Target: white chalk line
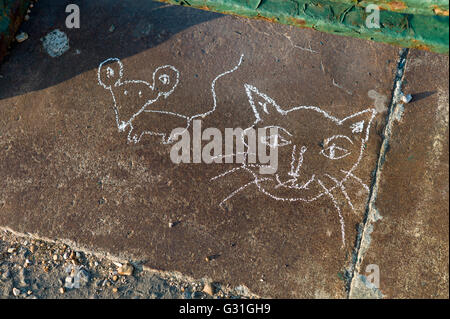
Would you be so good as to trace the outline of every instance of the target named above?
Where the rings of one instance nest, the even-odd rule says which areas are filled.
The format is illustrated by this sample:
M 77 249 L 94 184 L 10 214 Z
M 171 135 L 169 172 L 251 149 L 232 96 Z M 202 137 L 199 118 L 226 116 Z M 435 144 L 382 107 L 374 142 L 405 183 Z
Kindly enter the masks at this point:
M 213 98 L 213 104 L 212 109 L 204 113 L 196 114 L 190 117 L 179 113 L 161 110 L 148 110 L 147 107 L 157 101 L 161 96 L 165 98 L 172 94 L 176 87 L 178 86 L 180 73 L 176 68 L 170 65 L 159 66 L 152 74 L 153 84 L 140 80 L 133 80 L 121 81 L 123 74 L 123 65 L 119 58 L 108 58 L 99 65 L 97 74 L 98 84 L 109 90 L 113 99 L 113 109 L 115 113 L 116 123 L 119 132 L 124 131 L 128 126 L 130 129 L 127 138 L 129 142 L 138 143 L 144 135 L 148 135 L 161 136 L 163 144 L 171 144 L 177 136 L 182 134 L 190 127 L 190 123 L 195 119 L 200 117 L 203 118 L 209 115 L 215 111 L 217 106 L 217 98 L 215 90 L 216 83 L 220 78 L 237 70 L 242 63 L 244 55 L 241 54 L 238 64 L 230 70 L 224 72 L 218 75 L 211 83 L 211 91 Z M 171 90 L 164 92 L 159 92 L 155 98 L 147 100 L 146 103 L 141 106 L 139 110 L 132 115 L 131 118 L 125 121 L 121 121 L 116 98 L 114 94 L 113 87 L 119 87 L 125 84 L 134 83 L 141 83 L 147 85 L 153 92 L 156 84 L 156 74 L 161 70 L 167 68 L 173 70 L 176 75 L 176 81 Z M 186 120 L 186 128 L 175 136 L 171 136 L 167 137 L 167 133 L 156 132 L 147 130 L 138 135 L 133 135 L 133 120 L 143 112 L 150 113 L 157 113 L 170 115 L 179 117 Z M 102 67 L 110 62 L 116 62 L 119 66 L 119 73 L 118 78 L 113 84 L 108 85 L 102 82 L 101 75 Z M 163 74 L 158 78 L 166 85 L 165 81 L 170 80 L 168 74 Z M 114 71 L 110 66 L 107 70 L 107 77 L 114 75 Z
M 339 206 L 336 200 L 329 190 L 323 184 L 319 179 L 317 180 L 319 184 L 324 190 L 327 196 L 328 195 L 329 196 L 333 203 L 335 207 L 338 212 L 340 222 L 341 226 L 342 246 L 345 247 L 345 223 Z
M 132 121 L 143 112 L 150 112 L 166 114 L 183 118 L 187 122 L 185 130 L 189 128 L 191 121 L 199 117 L 204 118 L 214 112 L 217 107 L 217 98 L 215 90 L 216 83 L 220 78 L 237 70 L 243 61 L 243 54 L 239 61 L 235 67 L 218 75 L 211 83 L 211 92 L 213 99 L 213 105 L 209 111 L 193 115 L 189 117 L 178 113 L 167 111 L 149 110 L 145 109 L 158 100 L 161 96 L 165 98 L 172 94 L 179 82 L 179 72 L 173 66 L 167 65 L 159 67 L 153 72 L 153 85 L 143 81 L 134 80 L 122 82 L 123 70 L 123 65 L 119 59 L 113 58 L 108 59 L 101 63 L 98 70 L 98 83 L 110 91 L 113 99 L 116 122 L 119 131 L 124 131 L 126 127 L 130 127 L 127 139 L 132 142 L 138 143 L 144 134 L 161 136 L 163 143 L 173 143 L 173 136 L 166 137 L 166 133 L 147 131 L 142 132 L 140 136 L 132 135 L 133 128 Z M 361 149 L 358 159 L 349 171 L 340 170 L 346 175 L 341 181 L 327 175 L 337 184 L 328 190 L 314 174 L 304 185 L 300 186 L 295 183 L 303 162 L 303 155 L 307 150 L 304 145 L 300 151 L 297 165 L 295 165 L 296 160 L 296 146 L 293 145 L 290 176 L 295 177 L 282 183 L 277 173 L 276 182 L 275 189 L 281 186 L 292 189 L 307 189 L 309 184 L 316 180 L 324 191 L 311 198 L 304 198 L 300 197 L 290 198 L 279 197 L 273 194 L 260 183 L 266 181 L 275 181 L 273 178 L 260 178 L 250 167 L 264 167 L 261 165 L 244 163 L 239 167 L 231 169 L 210 179 L 213 180 L 222 178 L 236 171 L 245 170 L 254 176 L 254 180 L 237 189 L 221 201 L 220 206 L 237 194 L 251 185 L 256 185 L 258 191 L 276 200 L 293 202 L 297 201 L 312 202 L 326 195 L 331 199 L 339 214 L 343 242 L 345 246 L 345 226 L 341 211 L 334 197 L 331 193 L 335 188 L 340 188 L 351 208 L 355 209 L 353 205 L 343 183 L 349 178 L 356 180 L 366 191 L 370 190 L 353 172 L 361 160 L 364 150 L 364 143 L 368 140 L 370 127 L 376 113 L 375 109 L 367 109 L 356 113 L 342 119 L 338 119 L 316 106 L 298 106 L 284 111 L 274 100 L 251 85 L 246 83 L 244 87 L 256 119 L 252 126 L 247 129 L 253 128 L 258 122 L 263 121 L 253 99 L 253 94 L 257 94 L 267 102 L 261 105 L 264 112 L 268 114 L 267 103 L 271 104 L 280 114 L 286 115 L 297 110 L 310 110 L 318 112 L 338 125 L 343 125 L 346 121 L 366 113 L 372 116 L 366 126 L 365 136 L 361 140 Z M 159 92 L 155 99 L 150 99 L 126 122 L 120 120 L 117 105 L 117 101 L 111 85 L 109 87 L 101 81 L 101 67 L 111 61 L 118 62 L 119 68 L 119 78 L 113 85 L 117 87 L 129 83 L 144 83 L 154 91 L 157 72 L 165 68 L 169 68 L 177 74 L 177 79 L 171 90 L 164 92 Z M 360 122 L 352 125 L 352 133 L 363 133 L 364 122 Z M 337 138 L 344 138 L 353 144 L 352 140 L 346 135 L 336 135 L 326 139 L 325 144 Z M 249 153 L 240 153 L 222 156 L 222 158 L 239 154 L 243 155 L 247 158 Z M 108 69 L 108 74 L 114 75 L 114 69 Z M 169 80 L 160 75 L 159 80 Z M 242 138 L 244 145 L 248 146 L 245 142 L 243 133 Z M 333 79 L 333 84 L 341 88 Z
M 319 113 L 331 120 L 338 126 L 342 126 L 350 120 L 367 114 L 369 118 L 368 122 L 362 121 L 348 125 L 354 135 L 363 135 L 360 140 L 361 145 L 357 160 L 348 171 L 341 170 L 345 175 L 341 181 L 325 173 L 334 183 L 335 185 L 329 189 L 313 174 L 311 178 L 302 186 L 295 183 L 300 174 L 299 174 L 303 161 L 303 156 L 307 149 L 305 146 L 302 147 L 297 158 L 297 150 L 296 145 L 292 146 L 291 160 L 290 165 L 291 169 L 288 175 L 295 178 L 282 182 L 277 174 L 275 174 L 275 180 L 271 178 L 260 179 L 259 176 L 249 167 L 261 167 L 262 165 L 254 164 L 248 165 L 244 162 L 240 167 L 232 169 L 214 177 L 213 181 L 224 177 L 230 173 L 240 170 L 244 170 L 253 175 L 253 181 L 241 187 L 222 200 L 221 205 L 238 193 L 254 184 L 259 192 L 275 200 L 279 201 L 298 202 L 296 201 L 311 202 L 317 200 L 325 195 L 330 198 L 338 213 L 341 228 L 342 244 L 345 247 L 345 224 L 340 207 L 332 193 L 335 189 L 339 189 L 344 195 L 351 209 L 354 211 L 354 206 L 346 190 L 344 184 L 350 177 L 358 181 L 367 191 L 368 188 L 360 179 L 353 175 L 353 172 L 362 160 L 365 148 L 365 144 L 369 138 L 370 128 L 373 120 L 376 114 L 376 110 L 371 108 L 355 113 L 342 119 L 337 118 L 316 106 L 300 106 L 294 107 L 288 110 L 284 110 L 271 98 L 265 94 L 260 92 L 256 87 L 246 83 L 244 87 L 248 97 L 249 102 L 255 115 L 255 120 L 252 126 L 243 131 L 242 138 L 244 145 L 248 146 L 245 142 L 245 134 L 247 130 L 255 127 L 258 123 L 262 121 L 261 112 L 269 114 L 268 108 L 268 104 L 274 107 L 278 113 L 287 116 L 291 112 L 298 110 L 311 110 Z M 289 189 L 303 190 L 308 189 L 308 185 L 314 181 L 315 179 L 324 191 L 311 198 L 299 197 L 279 197 L 272 193 L 260 182 L 267 181 L 277 182 L 274 188 L 285 187 Z M 344 139 L 354 145 L 354 141 L 346 135 L 339 134 L 330 137 L 324 141 L 325 146 L 337 139 Z M 266 101 L 264 103 L 259 102 L 260 109 L 256 104 L 252 94 L 258 95 Z M 331 157 L 325 156 L 334 160 L 340 159 L 351 154 L 350 152 L 340 157 L 335 157 L 333 152 Z M 285 128 L 277 127 L 282 129 L 292 136 Z M 366 130 L 363 132 L 364 124 L 366 124 Z M 331 147 L 336 147 L 334 143 Z
M 346 189 L 342 182 L 340 182 L 335 178 L 332 176 L 328 174 L 326 174 L 324 175 L 330 178 L 330 179 L 334 181 L 336 185 L 340 188 L 346 199 L 349 205 L 353 211 L 355 211 L 354 207 L 348 194 L 346 191 Z

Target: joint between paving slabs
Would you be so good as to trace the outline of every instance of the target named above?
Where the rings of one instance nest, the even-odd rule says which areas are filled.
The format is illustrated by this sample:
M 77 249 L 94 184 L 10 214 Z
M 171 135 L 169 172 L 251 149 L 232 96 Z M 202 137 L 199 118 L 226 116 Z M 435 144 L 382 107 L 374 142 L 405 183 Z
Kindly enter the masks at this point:
M 376 208 L 376 202 L 381 175 L 386 155 L 389 149 L 389 145 L 394 124 L 397 119 L 397 115 L 398 109 L 404 107 L 401 103 L 402 91 L 402 86 L 409 49 L 405 48 L 400 51 L 396 70 L 394 80 L 391 98 L 386 118 L 386 123 L 382 133 L 382 141 L 374 171 L 368 199 L 362 223 L 361 223 L 356 236 L 354 250 L 352 254 L 351 264 L 347 274 L 347 282 L 346 284 L 347 298 L 352 298 L 352 294 L 355 281 L 355 277 L 359 274 L 362 261 L 370 243 L 370 234 L 373 228 L 372 223 L 381 218 Z

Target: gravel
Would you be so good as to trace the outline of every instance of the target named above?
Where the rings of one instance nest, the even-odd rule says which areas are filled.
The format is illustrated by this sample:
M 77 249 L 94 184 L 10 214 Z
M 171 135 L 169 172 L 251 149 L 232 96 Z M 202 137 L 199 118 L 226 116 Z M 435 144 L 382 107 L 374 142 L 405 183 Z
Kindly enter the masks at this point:
M 101 299 L 114 299 L 118 298 L 135 299 L 147 298 L 156 299 L 162 298 L 167 299 L 177 298 L 182 299 L 256 298 L 246 287 L 240 286 L 233 288 L 228 285 L 213 282 L 208 279 L 195 280 L 177 275 L 151 270 L 147 270 L 132 261 L 122 261 L 121 263 L 72 249 L 69 245 L 16 236 L 11 232 L 4 230 L 0 232 L 0 299 L 10 298 L 41 299 L 80 298 Z

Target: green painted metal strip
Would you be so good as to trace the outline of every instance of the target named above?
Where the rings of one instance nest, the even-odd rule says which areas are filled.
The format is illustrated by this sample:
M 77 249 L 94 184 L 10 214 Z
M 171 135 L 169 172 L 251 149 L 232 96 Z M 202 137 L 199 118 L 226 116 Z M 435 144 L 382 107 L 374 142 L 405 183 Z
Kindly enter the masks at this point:
M 423 15 L 436 15 L 449 16 L 449 0 L 332 0 L 330 1 L 345 4 L 352 4 L 364 7 L 366 7 L 369 5 L 374 4 L 378 6 L 383 10 L 395 12 L 404 13 Z
M 157 1 L 186 6 L 228 14 L 238 15 L 250 18 L 261 19 L 294 26 L 312 28 L 316 30 L 340 35 L 349 36 L 406 47 L 424 49 L 439 53 L 449 54 L 449 31 L 448 0 L 410 0 L 402 1 L 411 5 L 408 7 L 394 11 L 380 10 L 380 28 L 368 28 L 365 22 L 368 15 L 363 4 L 369 4 L 377 1 L 325 0 L 198 0 L 159 0 Z M 436 14 L 429 11 L 424 11 L 432 2 L 441 6 L 439 10 L 447 10 L 447 14 Z M 424 14 L 418 14 L 408 13 L 408 9 L 412 12 L 424 12 Z M 392 1 L 380 0 L 379 3 L 392 3 Z

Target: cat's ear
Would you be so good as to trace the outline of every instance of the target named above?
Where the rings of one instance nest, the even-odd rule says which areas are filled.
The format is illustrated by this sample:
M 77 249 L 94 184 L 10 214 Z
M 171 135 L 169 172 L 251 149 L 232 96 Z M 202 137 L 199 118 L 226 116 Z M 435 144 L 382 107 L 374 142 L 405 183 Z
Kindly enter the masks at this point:
M 340 125 L 344 126 L 348 130 L 355 136 L 360 136 L 364 142 L 368 140 L 370 128 L 373 120 L 376 114 L 377 113 L 375 109 L 370 108 L 363 111 L 354 114 L 340 121 Z
M 271 115 L 277 115 L 284 112 L 272 98 L 263 93 L 259 92 L 257 88 L 253 86 L 248 84 L 244 84 L 245 89 L 251 106 L 256 118 L 256 122 L 262 121 L 266 118 Z

